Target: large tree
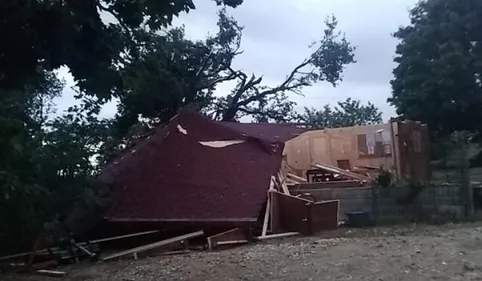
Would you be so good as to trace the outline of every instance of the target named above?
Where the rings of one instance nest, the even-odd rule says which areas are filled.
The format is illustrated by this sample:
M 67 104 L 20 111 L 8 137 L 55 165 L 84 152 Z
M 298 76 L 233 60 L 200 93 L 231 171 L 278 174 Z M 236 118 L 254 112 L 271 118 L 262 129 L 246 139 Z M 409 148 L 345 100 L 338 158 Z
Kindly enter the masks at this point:
M 0 4 L 0 106 L 0 219 L 4 223 L 0 230 L 1 242 L 0 251 L 6 251 L 9 247 L 29 239 L 47 228 L 46 222 L 63 221 L 74 205 L 85 203 L 84 197 L 96 192 L 99 188 L 90 188 L 94 183 L 92 179 L 98 167 L 93 164 L 93 158 L 99 155 L 99 143 L 107 143 L 112 136 L 106 135 L 110 122 L 98 120 L 96 116 L 102 103 L 124 91 L 123 71 L 125 65 L 130 65 L 143 48 L 148 47 L 150 37 L 143 36 L 147 30 L 152 33 L 166 30 L 175 15 L 195 8 L 192 0 L 170 0 L 166 1 L 150 0 L 2 0 Z M 60 95 L 64 85 L 52 71 L 62 66 L 69 67 L 79 89 L 78 97 L 81 101 L 81 106 L 71 108 L 69 113 L 53 120 L 49 119 L 54 99 Z M 238 6 L 243 0 L 214 0 L 219 5 Z M 183 53 L 189 55 L 195 52 L 194 48 Z M 85 209 L 84 205 L 77 209 Z
M 233 121 L 245 115 L 253 115 L 259 120 L 276 119 L 292 109 L 293 104 L 287 97 L 288 93 L 301 94 L 304 87 L 309 86 L 321 81 L 325 81 L 335 86 L 342 78 L 342 73 L 344 68 L 347 64 L 354 63 L 354 48 L 336 28 L 338 22 L 333 15 L 325 20 L 326 27 L 323 32 L 323 36 L 320 40 L 313 42 L 310 46 L 314 51 L 297 65 L 292 70 L 281 83 L 274 87 L 269 87 L 262 84 L 263 80 L 263 76 L 257 76 L 253 74 L 250 76 L 241 71 L 233 71 L 237 78 L 238 84 L 228 96 L 219 100 L 217 106 L 217 114 L 219 118 L 225 121 Z M 277 112 L 277 108 L 282 109 Z
M 43 71 L 38 75 L 39 79 L 26 86 L 23 92 L 10 93 L 8 103 L 0 103 L 0 130 L 2 134 L 0 141 L 0 220 L 4 222 L 0 230 L 3 239 L 0 244 L 0 252 L 10 251 L 31 241 L 36 235 L 51 228 L 52 222 L 64 222 L 74 205 L 79 209 L 86 209 L 85 203 L 92 200 L 83 200 L 88 196 L 94 194 L 100 188 L 89 188 L 94 186 L 93 179 L 95 168 L 91 160 L 96 154 L 98 144 L 103 138 L 104 122 L 97 121 L 86 109 L 82 115 L 74 111 L 63 117 L 59 117 L 52 120 L 51 116 L 54 107 L 53 100 L 61 95 L 64 84 L 51 72 Z
M 215 35 L 208 36 L 204 41 L 192 41 L 186 38 L 183 27 L 170 29 L 162 34 L 140 31 L 136 34 L 140 41 L 144 42 L 141 48 L 133 47 L 125 59 L 126 64 L 120 71 L 123 86 L 118 90 L 119 104 L 119 111 L 116 119 L 118 127 L 124 133 L 141 119 L 151 123 L 159 123 L 166 122 L 182 107 L 189 106 L 197 110 L 205 109 L 213 100 L 213 92 L 217 84 L 237 78 L 230 69 L 231 63 L 235 56 L 240 53 L 241 33 L 242 29 L 234 19 L 226 15 L 226 11 L 222 9 L 219 14 L 218 26 L 219 30 Z
M 2 0 L 0 4 L 0 34 L 4 43 L 0 45 L 0 89 L 9 89 L 21 87 L 30 79 L 36 76 L 39 64 L 46 70 L 55 69 L 63 65 L 68 66 L 81 90 L 109 99 L 119 79 L 115 71 L 126 45 L 132 42 L 132 33 L 140 29 L 148 28 L 152 31 L 156 31 L 170 24 L 174 16 L 195 8 L 193 0 L 168 0 L 164 1 L 152 0 L 86 0 L 82 1 L 72 0 Z M 218 5 L 224 4 L 234 7 L 242 3 L 242 0 L 214 0 Z
M 190 107 L 207 114 L 213 118 L 228 121 L 234 121 L 248 114 L 257 121 L 269 121 L 286 122 L 294 119 L 294 103 L 290 98 L 290 93 L 302 94 L 302 89 L 320 81 L 326 81 L 335 86 L 340 79 L 345 65 L 354 62 L 354 49 L 336 28 L 337 22 L 333 16 L 325 20 L 326 26 L 322 38 L 312 44 L 312 53 L 293 69 L 281 83 L 274 87 L 268 87 L 262 84 L 263 76 L 249 75 L 230 66 L 234 58 L 241 53 L 240 48 L 242 28 L 232 17 L 227 16 L 225 10 L 220 10 L 218 23 L 219 31 L 213 36 L 209 36 L 206 40 L 193 42 L 185 38 L 183 28 L 173 28 L 162 34 L 140 32 L 141 42 L 146 42 L 141 49 L 136 48 L 126 57 L 127 65 L 121 70 L 123 87 L 119 92 L 120 101 L 117 122 L 120 135 L 125 135 L 131 126 L 142 120 L 152 123 L 166 122 L 182 107 Z M 213 93 L 219 83 L 234 80 L 238 83 L 229 95 L 219 98 L 214 98 Z
M 393 71 L 395 78 L 391 81 L 393 92 L 389 102 L 396 106 L 398 113 L 411 119 L 419 120 L 428 123 L 430 129 L 434 132 L 445 135 L 457 130 L 482 131 L 482 109 L 482 64 L 482 0 L 425 0 L 418 3 L 410 12 L 410 25 L 400 28 L 394 35 L 400 42 L 397 47 L 395 61 L 398 65 Z
M 340 101 L 333 109 L 330 105 L 326 105 L 320 110 L 313 108 L 305 108 L 303 113 L 300 116 L 300 120 L 310 128 L 316 129 L 358 126 L 373 124 L 378 124 L 382 122 L 382 114 L 376 106 L 369 102 L 365 105 L 361 104 L 359 100 L 354 100 L 348 98 L 344 101 Z

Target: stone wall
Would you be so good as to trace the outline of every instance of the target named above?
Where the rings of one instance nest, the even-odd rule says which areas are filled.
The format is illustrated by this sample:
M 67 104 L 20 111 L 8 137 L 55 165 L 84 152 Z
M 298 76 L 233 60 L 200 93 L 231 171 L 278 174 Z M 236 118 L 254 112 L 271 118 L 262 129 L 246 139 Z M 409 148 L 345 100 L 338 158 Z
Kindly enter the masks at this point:
M 313 199 L 317 201 L 331 200 L 340 199 L 340 220 L 346 219 L 346 214 L 352 212 L 369 212 L 372 219 L 377 223 L 389 223 L 405 221 L 418 220 L 461 219 L 465 212 L 465 199 L 464 193 L 459 185 L 439 185 L 425 187 L 418 193 L 407 187 L 375 188 L 368 187 L 311 189 L 307 190 L 300 189 L 291 191 L 292 194 L 297 195 L 302 194 L 302 198 Z

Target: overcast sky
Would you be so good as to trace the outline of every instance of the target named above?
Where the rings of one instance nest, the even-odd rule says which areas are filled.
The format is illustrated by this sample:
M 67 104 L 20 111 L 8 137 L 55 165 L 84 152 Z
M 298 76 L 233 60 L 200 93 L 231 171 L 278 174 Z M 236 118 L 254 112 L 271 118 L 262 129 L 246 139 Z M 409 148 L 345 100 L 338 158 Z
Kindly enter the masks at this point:
M 324 26 L 323 21 L 327 15 L 335 14 L 339 22 L 339 28 L 350 42 L 357 47 L 355 54 L 357 63 L 348 66 L 345 71 L 343 81 L 335 88 L 325 82 L 303 89 L 304 96 L 292 95 L 300 111 L 304 106 L 320 108 L 326 104 L 334 104 L 349 97 L 366 102 L 370 101 L 382 110 L 384 121 L 395 115 L 395 111 L 386 101 L 391 91 L 389 82 L 392 78 L 393 58 L 397 42 L 391 35 L 398 27 L 409 23 L 408 10 L 416 4 L 417 0 L 247 0 L 236 9 L 228 9 L 228 13 L 236 18 L 239 23 L 244 26 L 242 42 L 243 53 L 234 60 L 234 68 L 264 76 L 265 85 L 276 85 L 286 77 L 294 67 L 310 54 L 309 43 L 322 37 Z M 203 39 L 209 33 L 217 33 L 217 8 L 213 1 L 196 0 L 197 9 L 175 21 L 176 25 L 185 24 L 187 35 L 193 39 Z M 63 97 L 57 101 L 59 111 L 63 110 L 74 103 L 71 90 L 67 88 Z M 110 117 L 115 114 L 115 104 L 111 103 L 104 108 L 101 116 Z M 217 94 L 228 93 L 233 85 L 220 85 Z M 73 81 L 64 68 L 59 72 L 71 86 Z

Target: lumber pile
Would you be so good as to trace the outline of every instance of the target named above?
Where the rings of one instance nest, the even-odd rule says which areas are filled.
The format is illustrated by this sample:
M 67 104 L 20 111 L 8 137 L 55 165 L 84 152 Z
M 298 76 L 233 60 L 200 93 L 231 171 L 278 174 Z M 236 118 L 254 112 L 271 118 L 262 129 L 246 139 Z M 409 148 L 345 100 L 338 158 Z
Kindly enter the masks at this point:
M 315 168 L 319 169 L 346 177 L 350 179 L 353 179 L 365 182 L 369 182 L 371 180 L 369 177 L 362 175 L 333 166 L 326 164 L 322 164 L 318 163 L 313 165 L 311 165 Z

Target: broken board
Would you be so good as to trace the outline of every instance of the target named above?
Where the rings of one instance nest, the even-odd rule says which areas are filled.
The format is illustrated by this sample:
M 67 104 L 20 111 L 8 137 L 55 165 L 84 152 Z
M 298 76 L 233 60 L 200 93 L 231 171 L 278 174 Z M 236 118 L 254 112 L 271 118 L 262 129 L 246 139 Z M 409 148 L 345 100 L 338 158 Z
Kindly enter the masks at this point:
M 154 249 L 163 246 L 173 243 L 193 238 L 199 237 L 204 235 L 203 230 L 191 233 L 175 237 L 164 240 L 149 244 L 141 246 L 120 252 L 103 258 L 102 261 L 106 261 L 122 257 L 129 255 L 133 255 L 136 260 L 138 253 L 140 253 Z
M 246 232 L 244 229 L 240 228 L 236 228 L 209 237 L 207 238 L 209 250 L 213 250 L 215 248 L 219 245 L 230 245 L 235 244 L 246 243 L 248 242 Z

